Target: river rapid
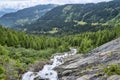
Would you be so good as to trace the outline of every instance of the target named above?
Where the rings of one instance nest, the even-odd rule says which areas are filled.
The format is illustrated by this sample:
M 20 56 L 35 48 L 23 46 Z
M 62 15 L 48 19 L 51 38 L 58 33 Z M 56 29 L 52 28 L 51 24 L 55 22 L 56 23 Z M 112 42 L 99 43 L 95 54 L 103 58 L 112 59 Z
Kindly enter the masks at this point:
M 69 50 L 72 50 L 68 52 L 64 52 L 63 54 L 56 55 L 51 59 L 52 63 L 53 64 L 48 64 L 44 65 L 43 69 L 38 72 L 33 72 L 29 71 L 23 74 L 22 76 L 22 80 L 35 80 L 36 78 L 39 79 L 52 80 L 58 80 L 58 76 L 57 71 L 54 70 L 54 68 L 59 66 L 60 65 L 64 64 L 64 59 L 68 57 L 76 54 L 77 53 L 77 49 L 72 48 Z

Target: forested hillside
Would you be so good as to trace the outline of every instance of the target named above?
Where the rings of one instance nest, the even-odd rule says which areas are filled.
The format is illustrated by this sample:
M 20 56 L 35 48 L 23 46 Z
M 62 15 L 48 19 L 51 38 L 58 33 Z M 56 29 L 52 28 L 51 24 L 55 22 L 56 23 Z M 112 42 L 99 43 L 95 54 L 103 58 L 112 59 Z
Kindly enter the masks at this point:
M 38 34 L 69 34 L 85 32 L 90 31 L 96 31 L 106 29 L 111 29 L 109 28 L 113 27 L 115 21 L 116 22 L 117 20 L 117 24 L 119 22 L 120 6 L 120 0 L 115 0 L 108 2 L 104 2 L 93 4 L 95 3 L 83 4 L 69 4 L 56 7 L 37 20 L 37 21 L 32 24 L 21 27 L 22 26 L 17 26 L 18 28 L 27 29 L 25 30 L 29 33 Z M 109 23 L 113 22 L 112 25 Z
M 66 42 L 62 41 L 61 39 L 56 37 L 55 39 L 54 37 L 40 36 L 28 35 L 24 33 L 20 32 L 15 32 L 15 31 L 0 27 L 0 35 L 1 33 L 0 40 L 0 44 L 4 46 L 7 45 L 5 46 L 12 47 L 10 46 L 18 48 L 17 47 L 31 48 L 37 50 L 45 49 L 50 48 L 56 48 L 62 46 L 62 48 L 64 48 L 63 45 L 67 48 L 68 44 L 67 46 Z
M 19 25 L 22 26 L 25 24 L 31 24 L 29 23 L 33 22 L 39 18 L 52 9 L 58 5 L 51 4 L 47 4 L 49 5 L 38 5 L 33 7 L 27 8 L 20 10 L 19 10 L 16 12 L 10 13 L 3 15 L 0 19 L 0 24 L 1 24 L 7 27 L 11 27 Z
M 100 30 L 96 32 L 88 32 L 80 34 L 65 36 L 63 39 L 67 42 L 69 42 L 67 43 L 71 46 L 77 46 L 79 51 L 79 53 L 85 53 L 103 44 L 114 39 L 119 37 L 120 35 L 120 31 L 119 33 L 120 27 L 120 25 L 117 25 L 117 26 L 113 28 L 110 30 Z

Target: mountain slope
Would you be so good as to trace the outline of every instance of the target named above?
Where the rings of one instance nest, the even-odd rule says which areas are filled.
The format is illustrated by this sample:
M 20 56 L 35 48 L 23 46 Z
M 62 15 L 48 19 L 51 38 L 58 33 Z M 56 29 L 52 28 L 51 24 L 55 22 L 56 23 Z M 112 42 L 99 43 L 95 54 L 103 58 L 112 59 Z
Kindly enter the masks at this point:
M 105 2 L 95 4 L 89 3 L 91 4 L 71 4 L 60 6 L 57 7 L 53 9 L 47 13 L 35 22 L 33 24 L 27 25 L 25 25 L 29 27 L 25 27 L 25 26 L 22 28 L 27 28 L 27 31 L 31 33 L 50 33 L 51 31 L 58 30 L 54 33 L 65 33 L 63 32 L 72 33 L 76 33 L 90 31 L 96 31 L 100 29 L 105 29 L 111 27 L 110 25 L 109 27 L 108 21 L 112 19 L 118 15 L 120 11 L 120 1 L 118 0 L 113 0 L 115 1 Z
M 24 25 L 26 23 L 30 24 L 33 20 L 34 21 L 42 16 L 47 12 L 53 8 L 57 6 L 56 5 L 50 4 L 46 5 L 40 5 L 33 7 L 28 8 L 21 10 L 18 11 L 13 13 L 9 13 L 4 15 L 0 18 L 0 23 L 5 26 L 10 27 L 16 25 Z

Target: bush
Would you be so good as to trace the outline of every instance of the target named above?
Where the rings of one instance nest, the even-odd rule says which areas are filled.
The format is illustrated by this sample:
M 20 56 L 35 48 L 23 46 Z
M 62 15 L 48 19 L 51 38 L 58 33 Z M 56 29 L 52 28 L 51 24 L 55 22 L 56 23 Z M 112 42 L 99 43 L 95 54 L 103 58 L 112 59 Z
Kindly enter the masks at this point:
M 0 44 L 0 55 L 8 55 L 8 50 L 7 50 L 2 46 Z
M 111 66 L 104 68 L 104 73 L 108 75 L 108 76 L 115 75 L 120 75 L 120 67 L 117 65 L 111 65 Z
M 2 67 L 0 67 L 0 80 L 4 80 L 5 78 L 5 69 Z

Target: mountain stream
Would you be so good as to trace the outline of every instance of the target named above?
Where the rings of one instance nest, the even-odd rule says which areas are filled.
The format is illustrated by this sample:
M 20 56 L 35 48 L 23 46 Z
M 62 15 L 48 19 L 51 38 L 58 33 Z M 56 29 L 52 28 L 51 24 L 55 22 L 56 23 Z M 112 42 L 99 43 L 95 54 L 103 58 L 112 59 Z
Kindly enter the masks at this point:
M 35 80 L 36 78 L 46 80 L 58 80 L 58 76 L 56 71 L 53 69 L 56 67 L 63 64 L 64 62 L 64 58 L 66 58 L 70 56 L 75 55 L 77 53 L 77 49 L 75 49 L 71 48 L 71 51 L 67 52 L 65 52 L 62 54 L 56 55 L 51 59 L 52 63 L 50 66 L 50 64 L 44 65 L 43 69 L 38 72 L 33 72 L 29 71 L 23 74 L 22 76 L 22 80 Z

